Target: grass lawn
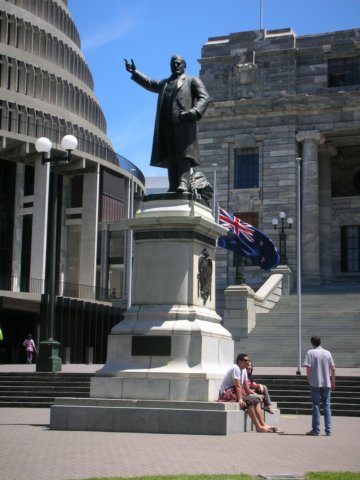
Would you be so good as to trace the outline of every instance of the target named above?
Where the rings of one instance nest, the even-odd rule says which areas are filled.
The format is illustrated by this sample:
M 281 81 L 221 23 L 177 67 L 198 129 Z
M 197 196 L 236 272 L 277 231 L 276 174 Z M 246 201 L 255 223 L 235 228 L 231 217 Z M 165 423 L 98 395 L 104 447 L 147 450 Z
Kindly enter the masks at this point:
M 132 477 L 95 477 L 88 479 L 83 480 L 254 480 L 262 478 L 258 476 L 254 477 L 246 474 L 240 474 L 238 475 L 185 475 L 163 476 L 154 476 Z M 348 472 L 310 472 L 305 474 L 305 478 L 308 480 L 360 480 L 360 473 Z
M 306 474 L 306 478 L 310 480 L 356 480 L 360 479 L 360 473 L 350 472 L 310 472 Z

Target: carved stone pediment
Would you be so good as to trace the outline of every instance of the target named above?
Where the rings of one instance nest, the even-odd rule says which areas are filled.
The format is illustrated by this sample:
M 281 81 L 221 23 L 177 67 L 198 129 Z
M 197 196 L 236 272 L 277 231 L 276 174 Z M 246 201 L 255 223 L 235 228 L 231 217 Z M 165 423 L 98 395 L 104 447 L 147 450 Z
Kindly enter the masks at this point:
M 253 63 L 239 63 L 234 66 L 234 76 L 239 84 L 244 85 L 255 83 L 257 81 L 258 69 L 257 65 Z

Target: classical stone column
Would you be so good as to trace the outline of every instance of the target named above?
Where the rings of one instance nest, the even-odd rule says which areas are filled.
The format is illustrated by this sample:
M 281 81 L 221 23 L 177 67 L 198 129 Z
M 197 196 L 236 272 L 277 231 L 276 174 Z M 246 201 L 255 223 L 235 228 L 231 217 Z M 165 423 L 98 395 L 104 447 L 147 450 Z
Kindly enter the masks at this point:
M 320 232 L 320 270 L 322 281 L 327 283 L 332 281 L 332 211 L 331 190 L 331 157 L 335 156 L 337 152 L 336 147 L 331 144 L 325 144 L 320 147 L 319 152 L 319 180 Z
M 299 132 L 296 136 L 296 140 L 303 143 L 302 150 L 302 277 L 304 285 L 316 285 L 320 284 L 320 253 L 319 202 L 319 185 L 318 180 L 319 176 L 318 159 L 318 145 L 323 142 L 322 136 L 318 130 Z

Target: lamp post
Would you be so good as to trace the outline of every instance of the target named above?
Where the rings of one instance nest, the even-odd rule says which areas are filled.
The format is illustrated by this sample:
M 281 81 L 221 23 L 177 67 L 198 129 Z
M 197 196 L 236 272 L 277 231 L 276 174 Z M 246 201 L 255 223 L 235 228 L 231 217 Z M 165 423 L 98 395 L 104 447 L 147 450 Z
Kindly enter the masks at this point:
M 290 217 L 286 218 L 286 213 L 282 211 L 277 214 L 281 221 L 280 228 L 279 238 L 280 254 L 280 265 L 287 265 L 286 244 L 285 220 L 286 219 L 287 228 L 291 228 L 293 223 L 293 218 Z M 272 219 L 273 226 L 276 230 L 280 220 L 276 217 Z
M 58 196 L 58 161 L 70 161 L 71 157 L 72 151 L 77 148 L 78 142 L 74 136 L 70 135 L 65 135 L 61 141 L 61 146 L 67 152 L 60 156 L 50 157 L 50 153 L 52 146 L 51 142 L 47 137 L 42 137 L 36 140 L 35 147 L 37 151 L 42 154 L 42 164 L 49 163 L 52 165 L 52 182 L 50 200 L 48 211 L 48 232 L 50 232 L 47 244 L 45 286 L 47 331 L 48 340 L 39 343 L 39 353 L 36 365 L 36 371 L 47 372 L 55 372 L 61 370 L 61 359 L 59 356 L 60 343 L 54 340 L 56 305 L 56 252 L 57 230 Z

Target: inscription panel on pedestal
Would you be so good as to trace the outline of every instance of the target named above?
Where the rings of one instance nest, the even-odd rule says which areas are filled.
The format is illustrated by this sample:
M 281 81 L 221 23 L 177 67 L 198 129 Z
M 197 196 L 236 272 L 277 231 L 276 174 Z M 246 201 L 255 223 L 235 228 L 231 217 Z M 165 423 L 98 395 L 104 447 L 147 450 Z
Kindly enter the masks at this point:
M 171 356 L 171 336 L 132 336 L 132 356 Z

